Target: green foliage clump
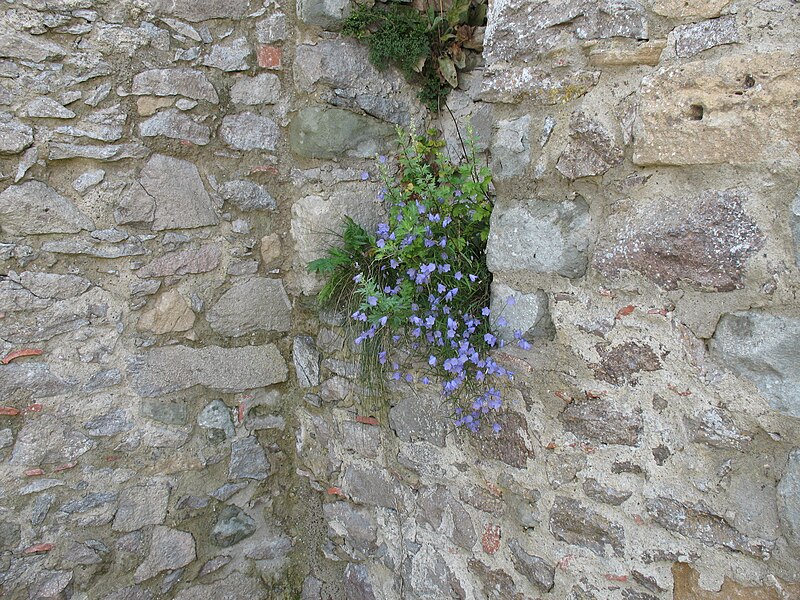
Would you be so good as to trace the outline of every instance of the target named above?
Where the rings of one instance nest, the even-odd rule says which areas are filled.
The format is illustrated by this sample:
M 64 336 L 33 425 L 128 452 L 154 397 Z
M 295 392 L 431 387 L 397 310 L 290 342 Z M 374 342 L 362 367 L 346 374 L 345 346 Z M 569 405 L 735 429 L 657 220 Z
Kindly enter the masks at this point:
M 379 224 L 374 235 L 350 219 L 346 219 L 341 247 L 331 248 L 326 256 L 309 264 L 309 270 L 324 275 L 327 281 L 319 296 L 320 302 L 348 312 L 359 333 L 354 342 L 361 347 L 362 372 L 368 386 L 381 392 L 387 380 L 440 384 L 442 396 L 452 402 L 455 423 L 476 431 L 484 417 L 500 409 L 500 391 L 495 387 L 512 375 L 492 359 L 488 351 L 503 344 L 491 333 L 489 300 L 491 280 L 485 254 L 493 202 L 490 195 L 491 175 L 488 167 L 478 165 L 471 132 L 464 147 L 466 159 L 455 165 L 443 152 L 444 143 L 433 130 L 418 136 L 399 131 L 400 141 L 396 173 L 391 173 L 385 156 L 380 159 L 380 171 L 385 187 L 381 196 L 389 205 L 387 222 Z
M 455 0 L 448 11 L 437 11 L 433 8 L 422 11 L 409 6 L 394 5 L 388 6 L 358 4 L 344 24 L 343 33 L 365 43 L 368 47 L 371 62 L 381 70 L 391 65 L 396 66 L 410 82 L 417 84 L 421 89 L 418 98 L 432 110 L 438 111 L 449 90 L 458 86 L 458 70 L 466 67 L 466 50 L 481 50 L 481 43 L 473 38 L 477 27 L 486 23 L 486 0 Z

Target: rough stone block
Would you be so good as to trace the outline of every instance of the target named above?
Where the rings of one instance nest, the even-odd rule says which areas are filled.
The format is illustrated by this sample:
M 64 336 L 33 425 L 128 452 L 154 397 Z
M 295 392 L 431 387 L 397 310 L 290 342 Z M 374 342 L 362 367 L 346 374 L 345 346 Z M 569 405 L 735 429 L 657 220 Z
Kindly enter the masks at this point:
M 773 408 L 794 417 L 800 417 L 800 319 L 790 316 L 759 311 L 747 311 L 724 315 L 720 320 L 714 335 L 709 345 L 712 356 L 721 364 L 753 382 L 770 403 Z
M 506 208 L 497 208 L 493 211 L 490 233 L 487 245 L 487 266 L 494 273 L 531 271 L 535 273 L 554 273 L 571 278 L 582 277 L 587 267 L 591 230 L 591 222 L 588 205 L 580 199 L 576 201 L 557 202 L 530 200 L 525 205 Z
M 248 281 L 235 284 L 226 291 L 208 312 L 206 318 L 214 331 L 226 337 L 239 337 L 261 331 L 288 331 L 291 326 L 291 304 L 280 279 L 262 278 L 254 278 Z
M 679 27 L 674 30 L 676 41 L 676 55 L 681 58 L 689 58 L 711 48 L 722 45 L 735 43 L 739 41 L 739 37 L 736 25 L 736 15 L 729 15 L 719 18 Z
M 393 129 L 389 124 L 371 117 L 336 108 L 314 107 L 307 107 L 300 110 L 294 117 L 290 125 L 289 135 L 292 152 L 300 156 L 311 158 L 328 159 L 343 156 L 362 158 L 371 158 L 389 146 L 388 142 L 394 135 Z
M 94 230 L 94 223 L 68 200 L 46 184 L 36 181 L 29 181 L 8 187 L 0 195 L 0 227 L 7 235 L 33 235 L 55 233 L 76 233 L 82 230 Z
M 624 529 L 620 525 L 610 521 L 575 499 L 559 496 L 555 500 L 551 511 L 549 525 L 551 533 L 558 539 L 574 545 L 585 547 L 599 556 L 606 556 L 606 545 L 611 546 L 613 553 L 621 558 L 624 554 L 625 544 Z

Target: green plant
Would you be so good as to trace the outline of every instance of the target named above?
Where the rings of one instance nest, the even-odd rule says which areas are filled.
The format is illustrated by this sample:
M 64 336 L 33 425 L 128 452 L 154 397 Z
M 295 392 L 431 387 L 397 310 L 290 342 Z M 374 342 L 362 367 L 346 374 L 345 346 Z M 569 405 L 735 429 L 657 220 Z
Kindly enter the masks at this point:
M 374 235 L 347 217 L 340 247 L 329 248 L 327 256 L 309 264 L 309 270 L 327 277 L 319 298 L 321 304 L 348 311 L 359 332 L 354 341 L 361 349 L 362 373 L 368 388 L 381 394 L 386 380 L 402 380 L 429 385 L 438 381 L 443 397 L 452 402 L 455 423 L 477 431 L 485 416 L 501 407 L 499 386 L 512 375 L 490 357 L 489 350 L 503 345 L 491 332 L 489 303 L 491 275 L 486 265 L 485 252 L 493 203 L 490 195 L 491 173 L 487 167 L 478 165 L 471 130 L 464 145 L 465 159 L 458 165 L 450 161 L 442 150 L 444 143 L 432 130 L 423 135 L 410 135 L 398 129 L 400 141 L 396 172 L 392 174 L 385 156 L 378 160 L 384 186 L 382 197 L 389 205 L 387 222 L 379 224 Z M 495 322 L 504 326 L 500 315 Z M 518 332 L 520 344 L 527 345 Z
M 448 10 L 444 11 L 442 4 L 422 10 L 407 6 L 357 5 L 344 24 L 343 33 L 367 44 L 371 62 L 381 70 L 392 64 L 397 67 L 409 81 L 420 86 L 419 99 L 432 110 L 438 111 L 449 90 L 458 86 L 458 70 L 466 68 L 468 50 L 481 50 L 481 43 L 475 36 L 477 28 L 486 22 L 486 0 L 454 0 Z

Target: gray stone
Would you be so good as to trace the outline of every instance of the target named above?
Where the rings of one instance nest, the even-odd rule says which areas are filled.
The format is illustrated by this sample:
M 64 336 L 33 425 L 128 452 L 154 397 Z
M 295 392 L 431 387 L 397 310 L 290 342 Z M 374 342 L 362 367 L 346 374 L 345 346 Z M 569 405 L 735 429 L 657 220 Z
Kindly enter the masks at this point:
M 267 479 L 271 470 L 271 465 L 261 445 L 256 437 L 252 435 L 245 438 L 234 441 L 231 446 L 231 454 L 228 472 L 228 478 L 232 480 L 239 479 L 252 479 L 261 481 Z
M 417 500 L 419 522 L 429 525 L 436 532 L 444 535 L 454 543 L 465 550 L 470 550 L 476 542 L 477 538 L 472 519 L 464 507 L 444 486 L 438 485 L 422 491 Z
M 419 102 L 413 89 L 396 69 L 390 68 L 380 71 L 370 62 L 367 48 L 354 40 L 346 39 L 318 40 L 315 44 L 302 44 L 297 46 L 293 65 L 295 86 L 301 91 L 310 93 L 329 104 L 344 108 L 361 109 L 367 114 L 392 123 L 407 126 L 411 115 L 424 113 L 425 109 Z M 345 95 L 341 90 L 348 90 Z
M 303 22 L 309 25 L 316 25 L 326 29 L 336 29 L 340 26 L 343 19 L 347 18 L 350 12 L 350 4 L 349 0 L 298 0 L 298 15 Z
M 117 435 L 133 428 L 133 421 L 129 412 L 124 409 L 114 409 L 108 413 L 94 418 L 83 423 L 83 425 L 89 435 L 99 437 L 109 437 Z
M 738 428 L 729 414 L 721 409 L 717 408 L 710 408 L 691 418 L 687 418 L 686 422 L 692 441 L 705 444 L 718 449 L 733 449 L 743 451 L 753 439 L 751 435 L 744 433 Z
M 490 233 L 487 245 L 487 264 L 492 273 L 530 271 L 537 273 L 554 273 L 571 278 L 581 277 L 586 271 L 591 234 L 591 224 L 588 205 L 581 199 L 559 203 L 539 200 L 531 200 L 523 206 L 517 206 L 505 209 L 497 208 L 493 211 Z
M 155 200 L 155 208 L 153 230 L 158 231 L 169 229 L 194 228 L 217 224 L 219 220 L 212 206 L 211 199 L 205 189 L 196 166 L 191 162 L 157 154 L 152 156 L 141 171 L 139 182 L 146 193 Z
M 500 432 L 495 432 L 488 422 L 484 423 L 476 434 L 469 439 L 477 451 L 482 457 L 497 460 L 514 467 L 522 469 L 526 468 L 528 459 L 535 457 L 531 445 L 527 421 L 523 415 L 513 410 L 494 415 L 493 422 L 501 427 Z
M 796 548 L 800 548 L 800 448 L 795 448 L 789 454 L 786 469 L 777 488 L 777 498 L 778 512 L 782 534 L 790 544 Z
M 188 301 L 175 289 L 170 289 L 160 295 L 149 309 L 143 312 L 136 325 L 138 329 L 151 331 L 156 334 L 183 332 L 191 329 L 195 321 L 195 315 Z
M 169 485 L 165 482 L 153 480 L 146 484 L 127 488 L 121 492 L 119 506 L 113 522 L 112 529 L 119 532 L 129 532 L 137 530 L 148 525 L 159 525 L 163 523 L 166 517 L 170 491 Z
M 31 509 L 30 521 L 32 526 L 36 527 L 42 524 L 46 518 L 56 498 L 51 494 L 42 494 L 37 496 Z
M 42 569 L 36 576 L 34 582 L 29 591 L 31 598 L 58 598 L 67 587 L 73 579 L 73 571 L 57 571 L 46 569 Z
M 168 109 L 157 113 L 139 125 L 139 134 L 143 137 L 150 137 L 163 136 L 168 138 L 188 141 L 198 145 L 205 145 L 209 143 L 211 130 L 208 126 L 195 122 L 191 117 L 176 109 Z
M 49 273 L 26 271 L 21 274 L 19 280 L 24 287 L 37 297 L 63 300 L 78 296 L 87 290 L 91 285 L 91 281 L 76 275 L 65 275 Z
M 773 408 L 791 416 L 800 417 L 800 319 L 791 316 L 759 311 L 746 311 L 723 315 L 709 344 L 711 354 L 719 363 L 752 382 L 768 400 Z
M 42 62 L 48 59 L 65 56 L 67 52 L 64 48 L 51 41 L 44 39 L 40 36 L 33 36 L 23 32 L 12 30 L 4 25 L 0 30 L 0 57 L 36 62 Z
M 376 458 L 379 452 L 381 441 L 381 432 L 379 428 L 373 425 L 351 421 L 344 421 L 341 425 L 341 435 L 343 448 L 346 450 L 368 458 Z
M 129 374 L 132 387 L 141 396 L 154 397 L 200 385 L 217 390 L 239 392 L 287 381 L 288 367 L 274 343 L 260 346 L 235 348 L 222 348 L 213 346 L 195 349 L 184 346 L 171 346 L 152 349 L 136 356 L 129 366 Z
M 102 161 L 115 161 L 127 159 L 140 159 L 146 157 L 150 152 L 147 147 L 138 142 L 119 144 L 89 145 L 55 142 L 51 142 L 48 146 L 48 159 L 53 160 L 63 160 L 77 158 L 83 158 Z
M 404 506 L 407 500 L 406 495 L 406 488 L 376 463 L 369 463 L 365 464 L 349 464 L 342 475 L 341 487 L 348 497 L 358 503 L 375 505 L 396 510 Z
M 186 68 L 175 68 L 173 69 L 151 69 L 138 74 L 134 78 L 131 93 L 135 95 L 173 96 L 179 95 L 196 100 L 206 101 L 217 105 L 219 100 L 216 90 L 202 72 Z
M 266 73 L 251 77 L 242 77 L 237 79 L 230 90 L 231 101 L 236 104 L 245 105 L 275 104 L 281 99 L 281 82 L 277 75 Z
M 272 43 L 278 41 L 282 41 L 286 39 L 288 35 L 286 23 L 286 14 L 277 12 L 270 15 L 266 18 L 256 23 L 256 35 L 259 43 Z
M 790 220 L 791 219 L 790 225 L 792 230 L 795 252 L 795 264 L 800 268 L 800 190 L 795 197 L 791 206 Z
M 362 158 L 371 158 L 389 146 L 388 142 L 393 136 L 393 130 L 389 124 L 367 116 L 336 108 L 307 107 L 300 110 L 292 120 L 289 131 L 290 145 L 293 152 L 300 156 L 312 158 L 328 159 L 343 156 Z
M 121 200 L 114 213 L 115 220 L 117 224 L 124 225 L 134 223 L 152 223 L 155 215 L 155 199 L 149 195 L 138 181 L 134 181 L 125 192 Z
M 560 157 L 555 168 L 563 175 L 572 180 L 585 177 L 601 175 L 613 167 L 621 164 L 624 158 L 624 151 L 617 146 L 612 136 L 599 124 L 590 120 L 582 113 L 574 113 L 570 121 L 570 142 Z
M 166 400 L 150 398 L 145 398 L 141 400 L 140 409 L 140 414 L 146 417 L 165 424 L 179 426 L 184 425 L 188 423 L 188 411 L 187 404 L 183 402 L 174 402 Z
M 74 180 L 72 185 L 73 189 L 81 194 L 100 183 L 104 180 L 106 172 L 102 169 L 95 169 L 83 173 L 78 178 Z
M 28 181 L 21 184 L 9 186 L 0 195 L 0 226 L 3 232 L 10 235 L 32 235 L 54 233 L 76 233 L 82 230 L 94 229 L 93 221 L 75 207 L 70 201 L 42 182 Z
M 722 517 L 711 512 L 704 507 L 688 505 L 666 497 L 659 497 L 646 500 L 645 504 L 648 514 L 662 527 L 707 545 L 721 547 L 763 560 L 769 559 L 774 542 L 749 538 L 735 529 Z
M 585 494 L 591 499 L 615 506 L 619 506 L 631 497 L 632 492 L 620 490 L 605 485 L 593 478 L 586 478 L 582 486 Z
M 249 482 L 241 482 L 237 483 L 227 483 L 221 486 L 208 495 L 221 502 L 225 502 L 236 494 L 249 486 Z
M 729 291 L 742 288 L 747 261 L 764 245 L 764 236 L 755 221 L 743 208 L 750 195 L 747 190 L 735 189 L 723 191 L 710 190 L 695 196 L 679 198 L 659 198 L 646 201 L 637 198 L 637 207 L 631 215 L 616 219 L 617 223 L 598 243 L 594 257 L 594 266 L 607 277 L 617 278 L 625 271 L 636 272 L 666 289 L 677 289 L 682 281 L 696 288 Z M 665 202 L 671 210 L 664 210 Z
M 320 354 L 312 337 L 308 336 L 298 336 L 294 338 L 293 347 L 293 359 L 297 378 L 300 386 L 305 388 L 318 386 L 320 382 Z
M 450 581 L 452 576 L 446 562 L 439 552 L 435 549 L 433 544 L 425 543 L 415 554 L 405 561 L 403 577 L 409 588 L 414 590 L 415 596 L 421 600 L 438 600 L 453 597 Z
M 120 589 L 105 597 L 104 600 L 153 600 L 153 594 L 148 590 L 141 588 L 138 586 L 132 586 Z
M 447 408 L 443 405 L 439 394 L 420 390 L 408 390 L 389 411 L 389 425 L 400 439 L 407 442 L 425 441 L 440 447 L 444 447 L 446 438 L 451 422 L 447 414 Z
M 167 14 L 194 23 L 200 22 L 212 19 L 237 19 L 243 17 L 247 12 L 250 3 L 249 0 L 147 0 L 153 11 L 159 14 Z
M 165 254 L 136 271 L 137 277 L 144 279 L 155 277 L 164 277 L 207 272 L 215 269 L 219 264 L 222 253 L 221 247 L 217 244 L 208 244 L 195 248 L 190 248 Z
M 229 201 L 241 210 L 247 212 L 255 210 L 274 210 L 278 207 L 275 199 L 271 196 L 265 187 L 250 181 L 244 180 L 233 180 L 223 183 L 219 188 L 219 194 L 224 200 Z
M 222 555 L 213 558 L 205 563 L 201 569 L 199 575 L 201 578 L 220 569 L 228 564 L 232 559 L 230 556 Z
M 559 416 L 564 428 L 578 437 L 597 444 L 615 444 L 633 446 L 637 445 L 643 427 L 641 415 L 636 413 L 623 413 L 604 400 L 589 400 L 573 402 L 568 405 Z
M 149 552 L 143 563 L 139 565 L 134 574 L 134 582 L 140 583 L 149 579 L 164 571 L 179 569 L 187 565 L 196 559 L 195 540 L 191 533 L 181 531 L 162 526 L 157 526 L 153 530 L 150 548 Z
M 538 589 L 544 592 L 548 592 L 554 587 L 555 567 L 542 558 L 532 555 L 525 551 L 521 545 L 516 539 L 512 539 L 509 543 L 513 563 L 515 568 L 522 574 Z
M 231 417 L 231 411 L 222 400 L 218 399 L 206 405 L 199 415 L 197 420 L 199 425 L 203 428 L 222 431 L 225 438 L 232 438 L 235 434 L 235 429 Z
M 280 137 L 280 131 L 277 125 L 272 119 L 249 112 L 228 115 L 223 118 L 219 131 L 219 135 L 224 142 L 233 149 L 246 151 L 259 150 L 275 151 Z
M 553 489 L 557 489 L 574 481 L 578 473 L 586 467 L 587 461 L 586 456 L 582 453 L 568 452 L 550 453 L 546 461 L 546 473 L 548 481 Z
M 240 600 L 244 598 L 251 600 L 266 600 L 270 592 L 260 579 L 246 576 L 238 572 L 234 572 L 227 577 L 207 585 L 194 585 L 180 590 L 175 597 L 175 600 Z
M 137 238 L 125 243 L 117 244 L 104 244 L 84 239 L 73 239 L 44 242 L 41 247 L 43 252 L 72 255 L 83 255 L 105 259 L 114 259 L 129 256 L 134 256 L 146 254 L 147 252 L 145 248 Z
M 547 293 L 542 290 L 538 290 L 532 293 L 524 293 L 516 290 L 500 282 L 494 281 L 491 288 L 490 317 L 492 329 L 498 337 L 509 343 L 517 340 L 517 332 L 524 340 L 547 339 L 553 339 L 555 332 L 549 310 L 549 299 Z M 514 299 L 509 303 L 509 297 Z
M 348 563 L 344 571 L 344 575 L 343 579 L 345 594 L 345 600 L 378 600 L 371 584 L 367 568 L 361 564 Z
M 282 281 L 278 279 L 262 278 L 254 278 L 247 281 L 235 284 L 225 292 L 208 312 L 206 317 L 212 329 L 219 334 L 228 337 L 239 337 L 261 331 L 288 331 L 291 326 L 291 304 L 284 290 Z
M 23 401 L 33 398 L 44 398 L 63 394 L 71 390 L 75 385 L 71 382 L 63 379 L 59 376 L 51 373 L 48 365 L 44 363 L 24 362 L 5 364 L 0 371 L 0 387 L 3 391 L 3 398 L 4 402 L 17 401 Z
M 354 506 L 347 502 L 341 501 L 323 504 L 323 510 L 328 526 L 328 537 L 337 545 L 344 560 L 361 561 L 373 555 L 377 548 L 377 527 L 375 519 L 371 511 L 365 508 Z
M 21 538 L 21 529 L 18 524 L 10 522 L 4 520 L 0 525 L 0 548 L 4 551 L 9 551 L 14 550 L 19 543 Z
M 639 373 L 655 372 L 662 368 L 661 358 L 652 347 L 645 343 L 634 341 L 627 341 L 617 345 L 613 345 L 605 343 L 597 343 L 596 349 L 600 359 L 599 363 L 593 366 L 595 375 L 598 379 L 616 385 L 639 385 Z
M 16 173 L 14 177 L 14 183 L 19 182 L 26 175 L 28 171 L 37 161 L 39 157 L 39 151 L 37 147 L 31 147 L 26 150 L 18 164 Z M 5 141 L 10 144 L 15 144 L 13 133 L 6 136 Z M 0 137 L 4 135 L 2 125 L 0 125 Z
M 503 600 L 512 599 L 516 600 L 524 597 L 519 594 L 515 586 L 513 578 L 505 571 L 501 569 L 492 569 L 477 559 L 472 558 L 467 561 L 468 570 L 479 580 L 483 592 L 480 598 L 487 600 Z
M 222 510 L 218 516 L 210 535 L 211 543 L 219 547 L 229 547 L 234 545 L 255 533 L 256 529 L 255 521 L 238 507 L 231 505 L 227 505 Z
M 249 69 L 247 59 L 251 54 L 251 49 L 246 37 L 239 37 L 222 43 L 213 45 L 210 51 L 204 59 L 202 65 L 215 68 L 227 72 L 241 71 Z
M 480 99 L 487 102 L 516 103 L 530 100 L 539 105 L 557 105 L 572 101 L 584 95 L 598 84 L 600 77 L 600 71 L 579 70 L 565 73 L 553 72 L 533 66 L 509 66 L 503 62 L 496 65 L 490 65 L 486 72 Z
M 522 175 L 529 165 L 531 160 L 529 136 L 531 119 L 529 114 L 516 119 L 499 121 L 496 125 L 491 147 L 492 167 L 494 176 L 500 179 Z
M 22 110 L 21 115 L 30 118 L 43 118 L 66 119 L 74 118 L 77 115 L 72 110 L 68 109 L 58 102 L 46 97 L 39 97 L 28 103 Z
M 4 449 L 13 445 L 14 439 L 13 433 L 11 429 L 7 428 L 3 429 L 0 429 L 0 449 Z
M 673 31 L 676 42 L 676 55 L 681 58 L 688 58 L 714 47 L 722 45 L 735 43 L 739 41 L 739 37 L 736 25 L 736 15 L 732 14 L 710 20 L 679 26 Z
M 9 464 L 17 466 L 29 466 L 33 467 L 50 464 L 65 464 L 73 461 L 95 447 L 95 442 L 75 429 L 71 424 L 50 414 L 44 414 L 26 422 L 18 433 Z
M 615 555 L 621 558 L 624 554 L 625 542 L 625 535 L 622 526 L 610 521 L 601 515 L 583 505 L 580 501 L 568 497 L 557 496 L 551 509 L 549 526 L 552 534 L 559 540 L 575 545 L 585 547 L 599 556 L 606 556 L 606 545 L 610 545 Z
M 16 119 L 12 118 L 8 120 L 0 121 L 0 155 L 5 155 L 18 154 L 30 146 L 33 142 L 33 129 L 29 126 Z

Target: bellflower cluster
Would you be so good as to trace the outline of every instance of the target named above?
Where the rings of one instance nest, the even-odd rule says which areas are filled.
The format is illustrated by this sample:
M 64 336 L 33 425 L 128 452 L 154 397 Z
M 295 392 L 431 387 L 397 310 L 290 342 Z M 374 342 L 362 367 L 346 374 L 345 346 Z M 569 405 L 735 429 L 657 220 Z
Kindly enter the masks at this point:
M 442 152 L 445 143 L 430 133 L 423 136 L 402 137 L 397 173 L 391 175 L 388 161 L 380 158 L 378 167 L 385 185 L 380 195 L 389 203 L 388 218 L 371 235 L 348 219 L 343 248 L 330 249 L 329 257 L 308 265 L 311 270 L 330 276 L 320 299 L 330 298 L 336 292 L 351 303 L 351 317 L 360 332 L 354 342 L 363 348 L 361 360 L 377 357 L 374 364 L 389 380 L 440 386 L 441 395 L 452 403 L 454 424 L 476 433 L 484 422 L 492 422 L 502 406 L 502 388 L 514 375 L 495 361 L 489 352 L 505 344 L 489 329 L 491 275 L 486 266 L 485 254 L 492 204 L 490 194 L 491 174 L 488 168 L 478 166 L 470 135 L 465 150 L 466 161 L 454 165 Z M 518 331 L 516 341 L 523 347 L 529 347 Z M 500 431 L 499 422 L 492 425 L 494 432 Z

